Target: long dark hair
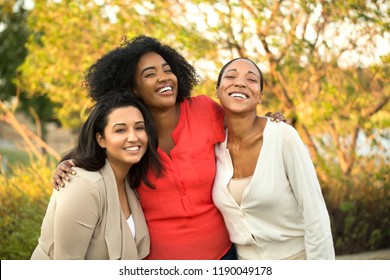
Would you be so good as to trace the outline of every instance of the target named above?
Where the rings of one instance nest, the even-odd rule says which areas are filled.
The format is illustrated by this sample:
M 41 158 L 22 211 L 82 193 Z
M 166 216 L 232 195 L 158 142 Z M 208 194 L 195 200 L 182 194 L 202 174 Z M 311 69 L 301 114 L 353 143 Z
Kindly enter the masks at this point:
M 109 94 L 110 90 L 116 90 L 121 89 L 132 90 L 135 86 L 135 72 L 139 59 L 145 54 L 149 52 L 154 52 L 163 57 L 170 66 L 173 72 L 176 76 L 178 80 L 178 94 L 176 102 L 179 103 L 190 97 L 192 88 L 199 83 L 200 79 L 195 69 L 179 52 L 167 45 L 163 44 L 154 38 L 142 35 L 134 38 L 129 41 L 125 38 L 122 46 L 115 49 L 107 53 L 88 69 L 85 78 L 85 84 L 87 87 L 91 98 L 97 101 Z
M 149 166 L 158 177 L 162 171 L 162 167 L 160 159 L 157 152 L 158 143 L 158 139 L 153 120 L 148 111 L 141 101 L 128 91 L 114 91 L 101 98 L 93 107 L 90 114 L 80 131 L 78 138 L 77 146 L 61 160 L 72 158 L 76 166 L 89 171 L 95 171 L 99 170 L 105 165 L 106 155 L 106 150 L 100 147 L 96 139 L 96 134 L 99 133 L 104 137 L 104 129 L 107 124 L 109 114 L 115 109 L 130 106 L 132 106 L 140 110 L 144 118 L 145 128 L 148 138 L 148 146 L 145 154 L 138 163 L 134 164 L 131 168 L 128 175 L 129 182 L 131 187 L 136 189 L 140 184 L 141 180 L 148 186 L 154 188 L 154 186 L 148 181 L 146 176 Z

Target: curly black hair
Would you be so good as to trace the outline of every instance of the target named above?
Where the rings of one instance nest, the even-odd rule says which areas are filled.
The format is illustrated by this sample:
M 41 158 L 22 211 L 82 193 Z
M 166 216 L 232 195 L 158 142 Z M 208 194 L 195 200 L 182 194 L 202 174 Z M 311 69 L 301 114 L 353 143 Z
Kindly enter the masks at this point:
M 143 55 L 149 52 L 155 52 L 165 59 L 178 79 L 178 94 L 176 102 L 180 103 L 191 96 L 192 88 L 199 83 L 200 79 L 198 74 L 193 66 L 185 60 L 181 54 L 171 47 L 158 41 L 157 39 L 143 35 L 141 35 L 129 41 L 125 38 L 121 46 L 109 52 L 102 57 L 87 70 L 85 81 L 90 97 L 94 100 L 97 101 L 113 91 L 120 90 L 132 90 L 135 86 L 135 72 L 138 61 Z

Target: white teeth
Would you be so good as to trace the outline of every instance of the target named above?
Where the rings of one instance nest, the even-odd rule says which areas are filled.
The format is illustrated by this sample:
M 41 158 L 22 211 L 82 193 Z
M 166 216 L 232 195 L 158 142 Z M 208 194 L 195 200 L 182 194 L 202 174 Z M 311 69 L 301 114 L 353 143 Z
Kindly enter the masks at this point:
M 139 149 L 139 146 L 131 146 L 133 147 L 128 147 L 124 149 L 127 151 L 135 151 Z
M 172 90 L 172 87 L 168 86 L 166 87 L 164 87 L 159 90 L 159 93 L 161 93 Z
M 231 97 L 235 97 L 245 99 L 249 98 L 244 94 L 240 93 L 238 93 L 234 92 L 236 93 L 231 93 L 230 95 Z

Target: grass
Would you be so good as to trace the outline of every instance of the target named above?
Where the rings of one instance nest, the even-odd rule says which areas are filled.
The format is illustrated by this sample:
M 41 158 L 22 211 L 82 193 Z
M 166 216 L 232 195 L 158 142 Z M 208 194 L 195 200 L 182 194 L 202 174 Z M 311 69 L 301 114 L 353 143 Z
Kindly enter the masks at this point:
M 28 165 L 30 161 L 30 157 L 28 153 L 25 151 L 20 150 L 13 148 L 8 148 L 0 147 L 0 169 L 4 169 L 8 166 L 17 164 Z

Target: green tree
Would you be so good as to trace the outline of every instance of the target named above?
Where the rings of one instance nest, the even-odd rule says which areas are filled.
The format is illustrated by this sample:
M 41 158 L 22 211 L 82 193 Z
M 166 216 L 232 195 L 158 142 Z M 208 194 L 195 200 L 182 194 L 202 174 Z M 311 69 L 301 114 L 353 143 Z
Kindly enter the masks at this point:
M 295 125 L 300 131 L 317 162 L 324 163 L 328 161 L 319 151 L 325 149 L 328 155 L 331 150 L 342 174 L 348 177 L 356 166 L 358 137 L 363 134 L 371 136 L 373 131 L 367 131 L 368 128 L 384 128 L 389 127 L 389 55 L 389 50 L 383 57 L 376 57 L 378 38 L 389 39 L 389 18 L 387 1 L 281 1 L 277 0 L 251 1 L 227 0 L 229 1 L 198 1 L 197 5 L 186 5 L 186 12 L 197 8 L 200 15 L 196 20 L 204 18 L 208 27 L 205 35 L 217 45 L 221 53 L 227 54 L 222 61 L 235 56 L 243 56 L 252 58 L 260 64 L 266 73 L 266 81 L 265 98 L 272 96 L 277 98 L 276 108 L 294 120 Z M 331 136 L 331 141 L 325 142 L 315 138 L 315 135 L 323 137 L 327 135 Z M 320 173 L 322 180 L 328 180 L 330 174 Z
M 54 105 L 45 93 L 38 95 L 30 95 L 25 91 L 21 90 L 18 77 L 19 73 L 18 68 L 24 61 L 27 55 L 27 51 L 25 44 L 30 33 L 27 23 L 28 13 L 24 6 L 25 0 L 14 0 L 10 1 L 0 0 L 0 41 L 2 42 L 0 46 L 0 77 L 0 100 L 9 100 L 15 97 L 18 101 L 18 110 L 24 112 L 33 121 L 37 123 L 39 128 L 38 134 L 44 138 L 46 134 L 45 123 L 55 120 L 53 113 Z
M 82 85 L 85 72 L 90 65 L 106 52 L 121 45 L 123 37 L 129 38 L 141 34 L 147 34 L 162 39 L 168 43 L 172 42 L 185 53 L 192 53 L 192 47 L 201 46 L 192 61 L 207 51 L 207 41 L 198 34 L 192 32 L 193 27 L 182 27 L 175 24 L 172 15 L 167 14 L 169 3 L 162 1 L 156 1 L 154 13 L 145 13 L 140 1 L 122 1 L 116 0 L 106 1 L 102 4 L 98 1 L 87 0 L 71 1 L 57 1 L 35 0 L 35 6 L 29 16 L 29 25 L 34 35 L 30 37 L 27 46 L 29 54 L 22 68 L 22 75 L 21 82 L 24 89 L 34 97 L 46 92 L 52 102 L 60 104 L 55 113 L 63 125 L 76 129 L 84 118 L 85 109 L 91 104 Z M 168 36 L 164 30 L 175 31 L 175 36 Z
M 23 62 L 27 54 L 24 44 L 26 42 L 28 35 L 28 31 L 26 23 L 27 12 L 23 7 L 24 1 L 15 0 L 13 1 L 0 0 L 0 58 L 1 56 L 0 65 L 0 100 L 8 100 L 11 96 L 15 96 L 16 90 L 15 79 L 16 81 L 17 70 L 18 66 Z
M 378 38 L 389 38 L 389 21 L 388 7 L 385 1 L 286 1 L 272 0 L 240 1 L 236 0 L 214 1 L 121 1 L 117 0 L 105 1 L 80 0 L 76 1 L 55 1 L 37 0 L 29 18 L 30 27 L 34 32 L 27 45 L 29 54 L 23 66 L 23 88 L 33 95 L 47 93 L 51 101 L 61 104 L 57 113 L 61 122 L 71 127 L 77 127 L 83 118 L 80 114 L 89 104 L 85 90 L 82 86 L 84 71 L 102 54 L 120 44 L 123 35 L 130 37 L 141 34 L 148 34 L 161 39 L 177 48 L 196 65 L 207 60 L 212 67 L 199 67 L 206 79 L 215 78 L 217 69 L 228 59 L 237 56 L 246 56 L 258 61 L 266 74 L 266 96 L 270 102 L 265 104 L 275 110 L 279 110 L 292 119 L 304 138 L 316 162 L 320 164 L 319 173 L 322 180 L 328 181 L 330 177 L 326 165 L 329 160 L 338 162 L 336 170 L 345 176 L 361 171 L 356 162 L 358 155 L 358 140 L 361 135 L 378 139 L 373 128 L 382 129 L 388 127 L 389 80 L 389 51 L 381 57 L 376 56 Z M 211 83 L 205 83 L 204 87 L 199 89 L 200 93 L 214 91 Z M 326 151 L 327 159 L 321 151 Z

